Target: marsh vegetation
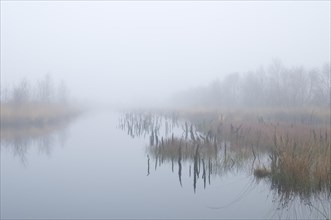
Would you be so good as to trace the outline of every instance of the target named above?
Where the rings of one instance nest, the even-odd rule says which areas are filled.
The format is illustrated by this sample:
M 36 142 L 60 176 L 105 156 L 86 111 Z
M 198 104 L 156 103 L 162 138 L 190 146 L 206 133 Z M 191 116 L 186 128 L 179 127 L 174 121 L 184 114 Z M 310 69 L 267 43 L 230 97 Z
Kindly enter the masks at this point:
M 64 82 L 64 80 L 57 84 L 54 83 L 50 75 L 46 75 L 43 79 L 39 80 L 36 84 L 31 84 L 27 79 L 23 79 L 17 84 L 11 87 L 7 87 L 1 88 L 1 131 L 6 129 L 28 127 L 39 127 L 57 123 L 68 120 L 79 114 L 79 109 L 72 104 L 69 95 L 69 91 Z
M 146 148 L 147 160 L 147 176 L 163 164 L 171 164 L 171 171 L 177 173 L 179 182 L 182 187 L 183 169 L 187 169 L 187 173 L 193 180 L 193 188 L 196 193 L 197 183 L 201 179 L 204 188 L 212 183 L 213 179 L 231 173 L 241 171 L 252 177 L 258 182 L 263 181 L 269 185 L 271 191 L 275 192 L 275 199 L 282 208 L 291 206 L 292 202 L 299 200 L 312 208 L 316 208 L 314 203 L 308 203 L 315 198 L 325 198 L 318 210 L 322 218 L 330 218 L 329 201 L 331 194 L 331 163 L 330 121 L 330 117 L 326 109 L 321 108 L 313 112 L 302 109 L 294 109 L 287 111 L 283 109 L 245 110 L 203 109 L 189 109 L 162 111 L 140 111 L 124 114 L 120 121 L 120 127 L 133 137 L 142 135 L 148 137 L 149 143 Z
M 317 79 L 313 78 L 312 72 L 294 68 L 286 68 L 275 62 L 265 74 L 249 73 L 249 78 L 242 76 L 233 79 L 233 75 L 225 77 L 223 82 L 213 83 L 211 87 L 203 90 L 197 88 L 201 99 L 197 98 L 195 92 L 178 95 L 176 101 L 182 99 L 182 104 L 171 108 L 155 109 L 127 110 L 119 117 L 118 128 L 124 130 L 130 138 L 138 139 L 142 138 L 145 144 L 146 175 L 150 178 L 165 167 L 176 177 L 180 188 L 186 187 L 188 178 L 194 195 L 208 189 L 221 178 L 226 178 L 239 174 L 247 177 L 252 185 L 265 184 L 272 195 L 276 208 L 280 210 L 288 209 L 294 205 L 302 204 L 314 213 L 315 217 L 330 219 L 331 179 L 331 132 L 330 103 L 321 98 L 330 93 L 330 84 L 324 83 L 328 78 L 329 67 L 325 65 L 323 70 L 315 70 Z M 66 138 L 66 127 L 81 111 L 71 103 L 66 86 L 62 81 L 57 87 L 48 74 L 44 79 L 33 85 L 25 79 L 10 89 L 2 89 L 1 100 L 1 150 L 11 151 L 24 165 L 28 162 L 27 157 L 30 146 L 36 145 L 40 152 L 50 155 L 55 141 L 64 142 Z M 279 93 L 303 76 L 303 80 L 295 91 L 301 90 L 297 93 L 292 92 L 282 94 L 283 100 L 278 97 Z M 83 139 L 94 133 L 109 132 L 101 127 L 104 121 L 97 121 L 91 132 L 78 137 Z M 275 72 L 279 78 L 278 91 L 272 84 Z M 262 76 L 261 81 L 244 81 L 258 76 Z M 230 82 L 240 84 L 222 88 Z M 294 77 L 287 79 L 287 73 Z M 212 209 L 220 209 L 216 204 Z M 256 95 L 269 94 L 264 97 Z M 82 130 L 89 129 L 85 125 Z M 253 101 L 247 106 L 249 100 Z
M 0 85 L 0 219 L 318 219 L 331 220 L 331 137 L 330 0 L 310 1 L 157 1 L 18 1 L 0 0 Z
M 61 140 L 65 139 L 64 130 L 73 119 L 80 114 L 81 109 L 71 103 L 69 95 L 69 91 L 64 82 L 62 81 L 56 85 L 49 74 L 35 84 L 31 84 L 28 80 L 24 79 L 17 84 L 12 86 L 11 88 L 7 87 L 1 88 L 1 105 L 0 107 L 1 131 L 0 135 L 1 139 L 1 149 L 7 149 L 13 153 L 24 165 L 27 161 L 27 156 L 28 150 L 33 142 L 37 142 L 40 151 L 50 155 L 53 137 L 58 135 Z

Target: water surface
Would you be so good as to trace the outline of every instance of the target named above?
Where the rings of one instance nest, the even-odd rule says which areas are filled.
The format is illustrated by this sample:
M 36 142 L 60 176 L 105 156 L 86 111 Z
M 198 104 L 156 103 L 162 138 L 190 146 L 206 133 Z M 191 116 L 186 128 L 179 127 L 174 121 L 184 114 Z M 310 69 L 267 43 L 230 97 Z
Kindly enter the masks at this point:
M 318 196 L 307 201 L 303 201 L 299 198 L 293 198 L 288 204 L 265 180 L 257 181 L 248 168 L 237 163 L 228 165 L 228 170 L 215 167 L 210 171 L 208 156 L 204 157 L 200 152 L 200 168 L 198 176 L 194 174 L 194 166 L 198 166 L 194 156 L 190 157 L 186 155 L 184 151 L 172 159 L 159 151 L 159 155 L 153 151 L 149 132 L 128 131 L 120 119 L 122 114 L 111 112 L 99 112 L 85 115 L 67 126 L 58 129 L 48 134 L 33 138 L 21 138 L 17 140 L 11 140 L 1 139 L 1 218 L 148 218 L 277 218 L 323 218 L 320 212 L 330 214 L 329 202 L 326 198 Z M 160 132 L 165 139 L 182 135 L 181 124 L 173 125 L 169 122 L 166 132 L 164 120 Z M 219 158 L 212 157 L 215 164 L 224 161 L 224 147 L 220 146 Z M 248 160 L 244 163 L 250 164 L 252 160 Z M 310 201 L 314 206 L 307 206 Z

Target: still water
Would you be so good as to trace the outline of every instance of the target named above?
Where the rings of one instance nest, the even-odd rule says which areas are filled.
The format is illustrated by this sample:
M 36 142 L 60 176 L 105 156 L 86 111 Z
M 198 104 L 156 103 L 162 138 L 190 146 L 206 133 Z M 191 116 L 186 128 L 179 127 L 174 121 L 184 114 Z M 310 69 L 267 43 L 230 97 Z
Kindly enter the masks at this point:
M 247 165 L 253 162 L 244 158 L 241 163 L 224 157 L 224 147 L 220 146 L 216 153 L 212 150 L 199 151 L 195 148 L 191 150 L 171 151 L 167 149 L 166 141 L 176 141 L 177 135 L 182 135 L 183 123 L 160 119 L 159 136 L 152 136 L 144 129 L 135 127 L 123 118 L 122 114 L 113 112 L 95 112 L 81 117 L 70 124 L 36 137 L 6 138 L 2 133 L 1 146 L 1 219 L 20 218 L 163 218 L 245 218 L 274 219 L 303 218 L 312 219 L 330 217 L 330 202 L 322 196 L 313 197 L 308 201 L 304 201 L 299 198 L 294 198 L 288 203 L 283 201 L 281 196 L 264 180 L 256 180 Z M 164 148 L 153 147 L 157 143 L 164 143 Z

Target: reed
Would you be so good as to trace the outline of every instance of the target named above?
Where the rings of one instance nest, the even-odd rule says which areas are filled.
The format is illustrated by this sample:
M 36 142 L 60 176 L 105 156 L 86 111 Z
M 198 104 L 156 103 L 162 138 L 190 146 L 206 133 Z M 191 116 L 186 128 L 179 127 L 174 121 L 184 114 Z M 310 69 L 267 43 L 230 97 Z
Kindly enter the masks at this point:
M 277 187 L 279 191 L 290 193 L 294 193 L 302 195 L 309 195 L 314 192 L 319 191 L 331 191 L 331 146 L 329 141 L 321 140 L 316 141 L 312 140 L 299 143 L 292 141 L 282 141 L 276 137 L 276 146 L 275 150 L 270 158 L 272 158 L 271 163 L 271 181 L 273 186 Z

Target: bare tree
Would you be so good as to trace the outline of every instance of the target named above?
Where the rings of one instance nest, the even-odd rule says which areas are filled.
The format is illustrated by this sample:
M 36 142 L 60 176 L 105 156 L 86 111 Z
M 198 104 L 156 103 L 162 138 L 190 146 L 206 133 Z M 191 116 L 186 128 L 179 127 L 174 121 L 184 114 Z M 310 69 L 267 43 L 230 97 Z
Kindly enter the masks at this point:
M 30 97 L 30 86 L 27 80 L 25 79 L 23 79 L 18 85 L 14 86 L 12 93 L 12 99 L 15 104 L 22 104 L 28 102 Z
M 232 74 L 228 74 L 223 80 L 222 85 L 222 94 L 220 98 L 222 99 L 222 104 L 228 106 L 236 106 L 238 103 L 239 95 L 240 77 L 239 73 L 230 73 Z
M 6 86 L 1 86 L 0 99 L 1 103 L 6 103 L 10 101 L 10 89 Z
M 331 98 L 331 80 L 330 73 L 331 75 L 330 68 L 330 64 L 328 63 L 323 66 L 322 71 L 320 77 L 321 88 L 323 96 L 324 101 L 323 103 L 328 106 L 330 106 Z
M 259 106 L 263 105 L 264 101 L 264 87 L 263 70 L 258 71 L 260 72 L 250 72 L 245 75 L 242 80 L 240 89 L 241 103 L 242 104 L 246 106 Z
M 58 92 L 57 96 L 58 102 L 62 103 L 63 104 L 67 104 L 69 96 L 69 91 L 63 80 L 62 79 L 58 87 Z
M 190 103 L 197 105 L 217 106 L 226 107 L 244 106 L 257 107 L 302 107 L 310 105 L 325 106 L 330 106 L 331 93 L 330 70 L 330 65 L 326 64 L 320 69 L 305 70 L 302 66 L 290 68 L 285 67 L 279 60 L 274 60 L 266 72 L 262 67 L 254 72 L 249 72 L 245 74 L 241 75 L 237 73 L 226 75 L 223 80 L 214 80 L 206 87 L 202 87 L 190 90 L 178 97 L 185 101 L 190 100 Z
M 306 104 L 304 103 L 307 103 L 308 92 L 308 88 L 309 86 L 307 74 L 303 67 L 298 67 L 292 69 L 288 71 L 288 77 L 287 79 L 288 81 L 285 86 L 288 88 L 287 91 L 287 97 L 288 102 L 287 105 L 290 106 L 302 106 Z
M 54 92 L 53 91 L 53 82 L 51 76 L 48 74 L 47 74 L 44 79 L 38 82 L 38 93 L 39 101 L 49 103 L 47 102 L 51 102 L 53 99 Z
M 311 89 L 310 93 L 311 99 L 311 103 L 315 105 L 324 106 L 330 106 L 331 91 L 330 86 L 330 66 L 329 64 L 325 64 L 322 68 L 321 70 L 317 69 L 311 72 L 310 73 L 309 78 L 310 76 L 310 84 Z

